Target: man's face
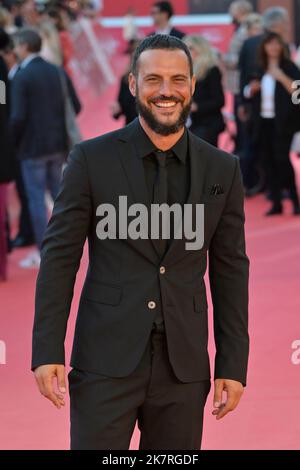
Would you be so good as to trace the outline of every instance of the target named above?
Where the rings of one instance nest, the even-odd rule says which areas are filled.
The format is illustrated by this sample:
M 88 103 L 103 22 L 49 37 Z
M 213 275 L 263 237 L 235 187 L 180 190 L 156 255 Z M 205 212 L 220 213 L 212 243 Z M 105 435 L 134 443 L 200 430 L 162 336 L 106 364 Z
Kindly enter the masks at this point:
M 289 23 L 288 19 L 284 19 L 281 21 L 276 23 L 272 26 L 271 31 L 276 33 L 278 34 L 286 41 L 288 40 L 289 28 Z
M 158 49 L 156 50 L 146 50 L 139 56 L 138 65 L 137 76 L 130 74 L 129 79 L 129 87 L 132 94 L 136 97 L 136 101 L 139 114 L 142 116 L 150 128 L 155 132 L 162 135 L 168 135 L 178 132 L 183 126 L 187 118 L 190 111 L 191 101 L 195 86 L 195 77 L 190 76 L 189 62 L 185 52 L 179 49 L 171 50 Z
M 16 42 L 14 48 L 14 52 L 16 56 L 19 61 L 23 61 L 28 55 L 29 54 L 28 49 L 26 44 L 21 44 L 23 43 Z
M 154 25 L 158 28 L 163 27 L 167 24 L 169 20 L 168 15 L 166 12 L 161 12 L 159 8 L 160 7 L 153 6 L 150 13 L 153 20 Z

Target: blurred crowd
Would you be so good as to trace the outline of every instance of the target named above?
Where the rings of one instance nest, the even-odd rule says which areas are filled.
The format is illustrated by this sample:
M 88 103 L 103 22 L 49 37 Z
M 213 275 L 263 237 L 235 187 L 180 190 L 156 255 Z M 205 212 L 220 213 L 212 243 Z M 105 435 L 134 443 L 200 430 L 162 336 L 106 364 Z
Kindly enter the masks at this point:
M 237 0 L 230 4 L 229 13 L 232 19 L 234 30 L 227 53 L 222 54 L 217 50 L 201 35 L 190 35 L 172 27 L 171 19 L 174 13 L 171 3 L 163 1 L 154 3 L 150 12 L 155 29 L 151 34 L 163 33 L 173 35 L 183 40 L 188 46 L 192 56 L 197 82 L 190 115 L 187 125 L 196 135 L 216 146 L 222 142 L 220 135 L 225 131 L 233 137 L 234 143 L 233 152 L 240 157 L 246 197 L 264 192 L 271 203 L 271 208 L 267 211 L 266 216 L 278 215 L 283 212 L 282 198 L 291 199 L 293 215 L 300 215 L 299 197 L 297 192 L 294 169 L 290 161 L 290 152 L 295 135 L 300 131 L 300 106 L 291 101 L 295 89 L 293 83 L 300 79 L 300 49 L 289 42 L 290 20 L 287 10 L 280 6 L 270 7 L 261 14 L 254 11 L 251 3 L 246 0 Z M 136 116 L 134 100 L 129 94 L 127 85 L 130 65 L 121 79 L 117 101 L 112 106 L 112 115 L 116 118 L 123 115 L 127 124 Z M 131 55 L 140 40 L 140 34 L 135 25 L 132 9 L 126 16 L 124 31 L 124 37 L 128 42 L 128 50 Z M 228 95 L 230 112 L 224 105 Z M 294 149 L 300 156 L 300 146 L 294 145 Z M 230 124 L 233 120 L 235 130 L 233 136 Z
M 7 253 L 16 248 L 34 245 L 37 247 L 19 264 L 24 268 L 38 266 L 40 259 L 39 252 L 48 218 L 48 208 L 45 202 L 45 195 L 48 190 L 53 200 L 56 197 L 66 156 L 73 144 L 81 139 L 75 116 L 81 111 L 81 104 L 73 85 L 69 63 L 73 53 L 73 46 L 68 24 L 74 20 L 74 13 L 61 3 L 36 4 L 30 0 L 23 1 L 7 0 L 0 9 L 0 78 L 5 85 L 5 104 L 0 105 L 1 119 L 0 137 L 1 145 L 0 172 L 0 279 L 6 279 Z M 7 207 L 7 183 L 14 181 L 20 203 L 20 214 L 17 235 L 12 239 Z
M 48 218 L 48 209 L 44 194 L 50 193 L 52 200 L 56 197 L 66 156 L 74 144 L 82 139 L 75 119 L 82 107 L 73 84 L 70 64 L 73 54 L 73 44 L 69 26 L 81 16 L 92 18 L 98 15 L 101 9 L 101 1 L 64 1 L 0 0 L 0 80 L 6 84 L 6 105 L 0 104 L 0 139 L 1 145 L 0 168 L 0 281 L 6 279 L 7 253 L 16 248 L 34 245 L 35 249 L 19 264 L 24 268 L 38 267 L 40 260 L 39 252 Z M 289 158 L 294 137 L 300 130 L 300 106 L 293 103 L 294 81 L 300 80 L 300 50 L 289 42 L 289 14 L 280 6 L 270 8 L 260 14 L 254 11 L 251 3 L 245 0 L 238 0 L 231 3 L 229 11 L 234 27 L 228 50 L 224 55 L 214 48 L 205 37 L 195 34 L 190 35 L 172 26 L 173 6 L 167 1 L 154 2 L 149 13 L 153 21 L 153 31 L 149 34 L 170 34 L 183 40 L 191 52 L 197 81 L 187 125 L 191 131 L 214 146 L 222 145 L 225 133 L 231 137 L 233 146 L 232 150 L 240 159 L 246 197 L 264 193 L 270 202 L 269 216 L 283 214 L 283 198 L 291 199 L 293 215 L 300 215 L 300 208 L 294 169 Z M 128 77 L 131 67 L 131 58 L 142 36 L 136 25 L 133 9 L 129 9 L 124 18 L 123 37 L 127 44 L 128 64 L 121 78 L 117 98 L 111 105 L 111 116 L 116 119 L 123 118 L 126 125 L 136 117 L 135 101 L 128 89 Z M 16 236 L 12 239 L 7 207 L 7 187 L 14 180 L 20 204 L 20 214 Z M 300 149 L 294 148 L 300 155 Z

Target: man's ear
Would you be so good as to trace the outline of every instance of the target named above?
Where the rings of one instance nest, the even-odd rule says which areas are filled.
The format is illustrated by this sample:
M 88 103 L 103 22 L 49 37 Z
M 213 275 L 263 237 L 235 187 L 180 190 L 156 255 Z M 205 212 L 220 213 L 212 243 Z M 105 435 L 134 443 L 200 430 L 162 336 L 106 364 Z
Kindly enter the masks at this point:
M 128 79 L 129 89 L 131 93 L 135 98 L 136 95 L 136 78 L 135 76 L 131 71 L 128 77 Z

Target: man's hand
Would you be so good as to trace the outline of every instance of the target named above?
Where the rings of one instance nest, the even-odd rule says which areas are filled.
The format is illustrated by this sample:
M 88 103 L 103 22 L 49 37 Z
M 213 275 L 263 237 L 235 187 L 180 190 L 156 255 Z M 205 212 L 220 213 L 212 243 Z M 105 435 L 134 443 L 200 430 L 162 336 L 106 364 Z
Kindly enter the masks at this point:
M 40 392 L 43 396 L 47 398 L 59 409 L 66 404 L 65 403 L 64 394 L 66 393 L 65 376 L 65 366 L 58 364 L 53 364 L 49 365 L 43 365 L 36 368 L 34 372 L 36 381 Z M 54 379 L 56 379 L 58 392 L 54 391 Z
M 237 406 L 243 393 L 243 387 L 242 383 L 234 380 L 224 379 L 215 379 L 214 405 L 214 409 L 212 414 L 215 415 L 217 420 L 219 420 L 225 416 L 229 412 L 234 410 Z M 226 394 L 226 401 L 222 403 L 222 395 L 224 391 Z

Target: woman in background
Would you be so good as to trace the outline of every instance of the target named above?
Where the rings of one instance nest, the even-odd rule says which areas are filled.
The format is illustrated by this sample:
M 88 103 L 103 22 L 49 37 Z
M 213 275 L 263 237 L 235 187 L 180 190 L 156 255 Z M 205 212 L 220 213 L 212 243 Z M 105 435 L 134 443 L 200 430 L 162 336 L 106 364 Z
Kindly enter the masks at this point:
M 225 129 L 224 119 L 222 113 L 222 109 L 225 102 L 222 81 L 222 76 L 218 64 L 218 59 L 216 54 L 206 39 L 200 36 L 192 35 L 187 35 L 183 40 L 189 48 L 193 61 L 194 69 L 194 73 L 196 77 L 196 84 L 191 111 L 191 124 L 190 129 L 194 134 L 213 145 L 217 146 L 219 134 Z
M 245 91 L 253 103 L 252 112 L 253 129 L 256 129 L 257 137 L 264 164 L 272 205 L 266 215 L 270 216 L 282 213 L 281 193 L 282 189 L 288 190 L 293 206 L 294 215 L 300 215 L 299 199 L 296 186 L 294 169 L 290 161 L 290 154 L 291 144 L 295 133 L 300 130 L 300 106 L 293 103 L 292 95 L 295 90 L 293 82 L 300 79 L 300 70 L 287 56 L 286 48 L 281 36 L 272 32 L 265 34 L 259 49 L 259 54 L 262 71 L 262 76 L 250 82 Z
M 125 125 L 129 124 L 132 121 L 137 117 L 137 114 L 135 98 L 131 93 L 129 89 L 128 82 L 128 77 L 131 70 L 131 62 L 133 54 L 140 41 L 137 39 L 133 39 L 129 41 L 128 46 L 125 53 L 129 55 L 129 60 L 126 71 L 122 76 L 120 80 L 119 88 L 118 93 L 117 100 L 111 104 L 110 108 L 111 114 L 114 119 L 118 119 L 122 116 L 126 117 L 125 118 Z
M 70 62 L 74 54 L 73 43 L 71 35 L 69 31 L 67 22 L 68 20 L 66 15 L 64 15 L 62 10 L 56 9 L 50 9 L 48 12 L 48 16 L 55 26 L 57 30 L 59 37 L 61 53 L 62 64 L 68 75 L 72 76 L 72 71 L 70 67 Z
M 51 63 L 60 66 L 63 64 L 63 59 L 61 45 L 60 41 L 59 34 L 54 24 L 50 20 L 45 20 L 40 23 L 39 28 L 40 33 L 42 37 L 42 48 L 40 54 L 42 58 Z

